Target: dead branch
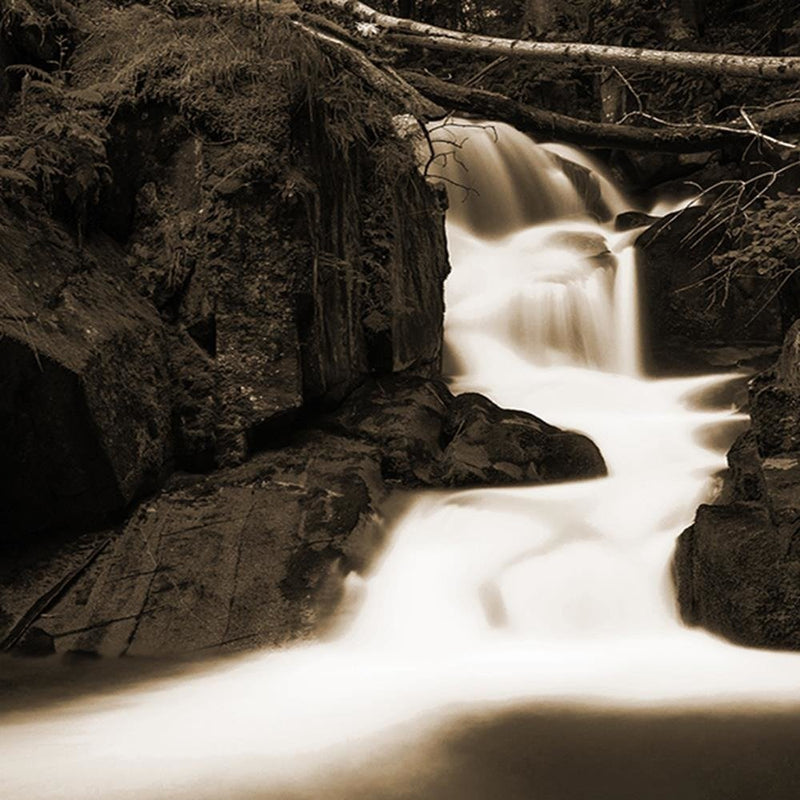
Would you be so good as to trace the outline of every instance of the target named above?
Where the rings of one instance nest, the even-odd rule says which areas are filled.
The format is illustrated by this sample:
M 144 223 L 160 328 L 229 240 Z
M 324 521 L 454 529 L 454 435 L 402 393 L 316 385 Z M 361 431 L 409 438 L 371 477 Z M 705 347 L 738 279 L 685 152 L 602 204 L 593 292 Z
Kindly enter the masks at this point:
M 381 13 L 363 3 L 352 0 L 316 0 L 322 6 L 327 6 L 353 14 L 357 18 L 383 30 L 386 37 L 401 44 L 450 51 L 458 51 L 493 57 L 504 56 L 543 62 L 572 63 L 577 65 L 600 66 L 706 75 L 718 75 L 776 80 L 796 80 L 800 78 L 800 57 L 766 57 L 719 53 L 701 53 L 657 50 L 577 43 L 559 43 L 500 38 L 450 30 L 412 20 L 395 17 Z

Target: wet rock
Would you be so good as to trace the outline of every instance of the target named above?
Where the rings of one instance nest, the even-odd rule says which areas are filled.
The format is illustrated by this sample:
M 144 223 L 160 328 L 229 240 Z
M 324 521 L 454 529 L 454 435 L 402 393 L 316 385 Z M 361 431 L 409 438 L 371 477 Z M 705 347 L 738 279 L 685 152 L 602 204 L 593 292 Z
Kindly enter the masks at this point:
M 616 231 L 627 231 L 651 225 L 659 221 L 660 218 L 652 216 L 642 212 L 634 211 L 627 211 L 617 215 L 615 219 L 614 227 Z
M 289 171 L 270 178 L 288 187 L 283 195 L 226 184 L 226 177 L 251 167 L 252 151 L 243 145 L 208 145 L 200 136 L 187 136 L 185 123 L 174 111 L 155 105 L 142 113 L 118 120 L 110 146 L 115 185 L 125 189 L 114 205 L 132 209 L 124 219 L 103 222 L 128 240 L 137 282 L 165 319 L 182 327 L 209 357 L 213 379 L 213 420 L 209 419 L 207 380 L 202 376 L 181 388 L 182 419 L 192 407 L 204 421 L 205 432 L 189 431 L 177 453 L 179 467 L 196 470 L 210 463 L 239 464 L 279 421 L 313 403 L 339 401 L 368 375 L 408 370 L 425 375 L 437 374 L 441 363 L 444 280 L 448 272 L 442 197 L 419 176 L 409 142 L 405 159 L 398 140 L 389 132 L 377 130 L 371 147 L 354 147 L 346 161 L 333 151 L 317 121 L 276 123 L 274 140 L 258 143 L 272 154 L 259 160 Z M 385 149 L 395 161 L 391 182 L 384 177 Z M 309 223 L 309 204 L 326 210 Z M 288 151 L 297 156 L 291 165 L 284 164 Z
M 326 195 L 316 199 L 332 212 L 310 227 L 306 202 L 262 190 L 215 191 L 219 179 L 252 162 L 252 151 L 205 143 L 171 106 L 156 104 L 119 113 L 109 131 L 108 153 L 114 179 L 106 201 L 88 225 L 83 248 L 65 226 L 42 214 L 25 217 L 2 205 L 0 223 L 5 259 L 0 269 L 0 523 L 6 538 L 69 526 L 94 528 L 123 513 L 134 500 L 157 488 L 172 469 L 202 472 L 244 461 L 253 451 L 280 443 L 287 420 L 313 404 L 337 402 L 368 375 L 407 370 L 427 376 L 437 373 L 441 364 L 444 279 L 448 270 L 441 197 L 424 183 L 411 156 L 384 130 L 371 147 L 354 150 L 348 164 L 328 153 L 323 138 L 295 143 L 304 191 Z M 295 127 L 287 121 L 264 146 L 288 154 Z M 378 168 L 382 147 L 390 151 L 397 164 L 390 182 Z
M 609 220 L 611 216 L 611 212 L 603 197 L 600 182 L 596 174 L 588 168 L 555 154 L 549 154 L 573 186 L 576 192 L 581 199 L 587 212 L 602 222 Z
M 379 508 L 391 487 L 446 487 L 564 480 L 606 474 L 603 459 L 592 441 L 579 434 L 562 431 L 527 413 L 504 410 L 476 393 L 454 397 L 442 382 L 407 375 L 369 381 L 316 427 L 299 432 L 288 446 L 260 454 L 241 466 L 218 470 L 207 476 L 175 475 L 166 490 L 142 504 L 52 609 L 33 625 L 18 647 L 105 655 L 159 655 L 276 645 L 312 634 L 326 623 L 342 598 L 347 574 L 365 570 L 384 541 Z M 26 579 L 26 594 L 42 595 L 60 576 L 46 570 L 36 580 Z M 12 628 L 26 611 L 16 600 L 0 635 Z
M 172 407 L 175 462 L 183 469 L 192 472 L 208 472 L 214 468 L 217 455 L 217 422 L 219 410 L 216 388 L 216 372 L 213 358 L 197 344 L 195 340 L 184 331 L 174 331 L 169 340 L 169 364 L 172 381 Z
M 780 356 L 774 370 L 761 374 L 752 381 L 750 390 L 751 414 L 759 451 L 764 457 L 800 449 L 800 320 L 787 332 Z
M 682 196 L 690 196 L 696 193 L 696 185 L 689 186 L 689 179 L 695 180 L 698 173 L 714 163 L 715 152 L 681 154 L 661 152 L 647 152 L 627 151 L 623 153 L 615 153 L 614 162 L 625 176 L 628 183 L 650 193 L 656 185 L 661 192 L 670 190 Z
M 323 420 L 325 426 L 347 437 L 367 442 L 381 450 L 384 476 L 410 486 L 431 485 L 433 466 L 440 457 L 443 425 L 452 396 L 443 382 L 411 376 L 388 376 L 380 379 L 368 381 L 351 394 L 342 406 Z
M 756 377 L 750 384 L 752 429 L 738 437 L 727 456 L 730 468 L 719 504 L 699 508 L 694 524 L 680 536 L 673 565 L 681 614 L 688 623 L 702 625 L 737 642 L 755 646 L 800 649 L 800 437 L 797 370 L 799 323 L 788 332 L 782 354 L 775 369 Z
M 526 412 L 502 409 L 482 395 L 469 393 L 456 396 L 450 404 L 442 433 L 446 443 L 436 473 L 436 482 L 448 486 L 526 482 L 548 482 L 606 475 L 605 463 L 597 447 L 588 437 L 572 432 L 563 431 Z
M 526 412 L 503 410 L 482 395 L 468 393 L 454 397 L 442 382 L 406 376 L 394 376 L 365 384 L 325 423 L 336 431 L 371 443 L 382 450 L 384 477 L 409 485 L 432 486 L 463 486 L 568 480 L 607 474 L 605 464 L 596 446 L 585 435 L 561 430 Z
M 701 625 L 738 643 L 763 647 L 800 648 L 800 550 L 797 531 L 774 523 L 766 509 L 759 504 L 736 503 L 719 506 L 700 506 L 694 525 L 680 536 L 674 567 L 682 616 L 687 623 Z

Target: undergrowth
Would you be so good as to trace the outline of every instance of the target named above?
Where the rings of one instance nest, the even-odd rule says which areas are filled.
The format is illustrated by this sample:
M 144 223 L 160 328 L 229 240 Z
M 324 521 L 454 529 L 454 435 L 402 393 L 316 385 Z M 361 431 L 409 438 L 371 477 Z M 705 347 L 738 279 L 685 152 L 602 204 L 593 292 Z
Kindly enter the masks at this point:
M 62 57 L 45 63 L 32 57 L 5 70 L 18 89 L 0 130 L 0 188 L 7 199 L 25 204 L 35 198 L 57 213 L 65 210 L 81 231 L 111 180 L 108 149 L 111 125 L 124 109 L 144 109 L 155 104 L 174 110 L 182 118 L 187 134 L 230 147 L 224 173 L 209 176 L 208 191 L 229 194 L 244 187 L 271 185 L 282 194 L 303 183 L 292 170 L 289 131 L 299 114 L 309 125 L 320 126 L 334 153 L 346 161 L 353 147 L 369 148 L 390 129 L 390 110 L 357 78 L 337 67 L 310 36 L 293 25 L 294 4 L 263 2 L 260 7 L 229 8 L 213 1 L 118 8 L 99 0 L 87 0 L 74 8 L 62 0 L 36 0 L 37 8 L 22 0 L 7 0 L 0 32 L 7 36 L 22 25 L 41 32 L 42 42 L 56 30 Z M 69 6 L 72 31 L 69 42 L 63 41 L 64 15 L 57 9 Z

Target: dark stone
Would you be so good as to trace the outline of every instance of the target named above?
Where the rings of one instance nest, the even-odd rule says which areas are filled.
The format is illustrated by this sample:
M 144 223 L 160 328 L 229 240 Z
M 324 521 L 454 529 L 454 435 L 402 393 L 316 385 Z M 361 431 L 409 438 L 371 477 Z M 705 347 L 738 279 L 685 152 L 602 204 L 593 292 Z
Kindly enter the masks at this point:
M 657 186 L 661 194 L 665 193 L 687 198 L 696 193 L 696 186 L 689 187 L 686 180 L 690 175 L 694 181 L 696 175 L 702 170 L 702 174 L 707 174 L 709 165 L 714 166 L 715 152 L 706 152 L 682 154 L 652 151 L 626 151 L 622 154 L 615 154 L 615 161 L 627 179 L 628 184 L 636 187 L 652 195 L 653 188 Z
M 607 473 L 604 461 L 597 447 L 589 438 L 577 433 L 563 431 L 526 412 L 503 410 L 483 396 L 471 393 L 458 396 L 453 399 L 443 426 L 443 436 L 447 442 L 434 481 L 450 487 L 480 484 L 502 484 L 524 482 L 547 482 L 601 476 Z
M 437 374 L 441 363 L 444 279 L 448 270 L 442 199 L 419 175 L 409 147 L 384 130 L 369 147 L 354 148 L 348 164 L 319 149 L 329 146 L 320 141 L 291 143 L 292 125 L 276 125 L 274 151 L 297 153 L 298 165 L 330 200 L 331 215 L 310 228 L 307 205 L 262 190 L 215 193 L 208 188 L 237 167 L 238 145 L 211 145 L 190 133 L 175 108 L 155 104 L 121 113 L 112 126 L 107 148 L 115 179 L 80 248 L 73 235 L 45 215 L 22 217 L 4 206 L 0 210 L 0 225 L 5 259 L 0 269 L 0 365 L 5 379 L 0 387 L 0 521 L 4 537 L 24 538 L 26 531 L 101 525 L 124 512 L 136 498 L 156 489 L 172 468 L 200 472 L 243 461 L 257 448 L 282 444 L 287 421 L 319 403 L 337 402 L 368 376 L 402 369 L 425 375 Z M 383 146 L 395 155 L 397 169 L 389 182 L 376 166 Z M 115 241 L 96 230 L 104 226 Z
M 325 426 L 343 435 L 367 442 L 381 450 L 384 476 L 410 486 L 431 485 L 433 467 L 441 455 L 442 426 L 453 397 L 443 382 L 417 377 L 396 375 L 368 381 L 352 393 L 341 407 L 323 420 Z
M 787 331 L 782 350 L 775 368 L 758 376 L 751 382 L 750 393 L 751 415 L 759 451 L 762 456 L 769 456 L 800 449 L 800 320 Z
M 652 216 L 642 212 L 634 211 L 628 211 L 616 215 L 614 226 L 616 231 L 627 231 L 651 225 L 659 221 L 660 218 Z
M 56 651 L 53 638 L 40 627 L 33 626 L 26 631 L 24 635 L 14 649 L 14 653 L 18 655 L 33 657 L 45 657 L 54 655 Z
M 605 463 L 595 445 L 584 435 L 561 430 L 526 412 L 503 410 L 482 395 L 469 393 L 454 397 L 442 382 L 406 376 L 393 376 L 367 383 L 354 393 L 341 408 L 327 418 L 326 424 L 338 432 L 367 441 L 379 447 L 383 455 L 384 477 L 409 485 L 432 486 L 457 486 L 556 481 L 606 475 Z
M 273 162 L 304 178 L 301 186 L 283 196 L 242 186 L 209 193 L 208 188 L 249 163 L 250 151 L 237 145 L 208 145 L 200 136 L 187 136 L 178 114 L 155 104 L 145 115 L 130 115 L 117 122 L 110 146 L 116 194 L 112 206 L 130 211 L 103 223 L 126 241 L 139 287 L 169 322 L 179 324 L 208 356 L 213 382 L 213 403 L 209 403 L 205 377 L 181 388 L 180 406 L 198 409 L 197 418 L 208 418 L 199 408 L 214 406 L 214 418 L 203 437 L 191 434 L 192 444 L 176 450 L 179 467 L 196 470 L 210 463 L 238 464 L 248 456 L 252 444 L 275 422 L 312 404 L 338 402 L 368 375 L 406 370 L 425 375 L 437 374 L 441 364 L 444 279 L 448 271 L 442 197 L 419 176 L 409 147 L 405 160 L 397 152 L 405 144 L 388 131 L 377 132 L 371 147 L 354 147 L 346 162 L 332 148 L 315 120 L 275 127 Z M 397 163 L 390 182 L 380 172 L 382 149 L 390 150 Z M 309 193 L 324 211 L 309 224 Z M 294 164 L 282 164 L 288 151 L 294 155 Z
M 701 625 L 738 643 L 760 647 L 800 648 L 800 556 L 795 541 L 800 535 L 800 525 L 781 526 L 774 523 L 766 509 L 759 505 L 738 502 L 727 505 L 700 507 L 694 524 L 679 537 L 674 566 L 679 602 L 684 620 L 690 624 Z
M 368 382 L 324 420 L 326 429 L 297 430 L 292 444 L 258 455 L 241 466 L 218 470 L 207 476 L 174 476 L 169 487 L 140 507 L 53 608 L 37 622 L 39 640 L 55 653 L 79 652 L 106 655 L 158 655 L 276 645 L 311 634 L 327 623 L 344 595 L 346 575 L 366 570 L 384 541 L 379 509 L 391 486 L 461 486 L 562 480 L 606 474 L 598 449 L 584 436 L 560 430 L 527 413 L 503 410 L 481 395 L 465 394 L 454 398 L 443 383 L 414 376 L 392 376 Z M 12 628 L 32 600 L 62 576 L 47 569 L 37 576 L 23 575 L 23 592 L 33 595 L 26 605 L 14 597 L 12 614 L 2 620 L 0 635 Z M 77 556 L 59 570 L 73 570 Z
M 602 222 L 609 220 L 611 216 L 611 212 L 602 196 L 602 192 L 599 180 L 594 172 L 586 167 L 554 154 L 550 155 L 573 186 L 581 199 L 587 212 Z
M 335 607 L 347 572 L 364 568 L 379 547 L 383 536 L 376 509 L 386 493 L 380 475 L 380 458 L 372 447 L 332 436 L 312 435 L 293 447 L 264 454 L 239 467 L 215 472 L 213 476 L 184 478 L 138 509 L 119 535 L 37 625 L 37 639 L 57 653 L 94 653 L 106 656 L 159 655 L 275 645 L 309 634 Z
M 780 305 L 777 296 L 765 303 L 763 282 L 748 276 L 733 276 L 724 303 L 721 293 L 713 295 L 715 267 L 710 257 L 719 248 L 728 246 L 726 226 L 717 226 L 709 230 L 705 207 L 692 207 L 666 217 L 643 232 L 636 241 L 640 254 L 639 262 L 642 303 L 641 313 L 651 370 L 659 371 L 706 361 L 705 352 L 734 348 L 726 359 L 746 360 L 753 348 L 779 344 L 782 336 Z
M 686 623 L 702 625 L 737 642 L 754 646 L 800 649 L 800 445 L 798 419 L 800 388 L 798 381 L 798 342 L 800 323 L 790 330 L 776 368 L 758 376 L 750 384 L 752 429 L 738 437 L 728 453 L 729 470 L 719 505 L 700 506 L 694 524 L 679 537 L 674 563 L 674 571 L 681 613 Z
M 61 228 L 29 219 L 24 223 L 9 213 L 0 217 L 0 231 L 6 255 L 0 267 L 0 290 L 3 300 L 0 322 L 0 488 L 0 529 L 4 538 L 24 538 L 28 531 L 69 526 L 89 527 L 100 524 L 158 485 L 169 459 L 171 429 L 169 387 L 165 334 L 157 313 L 129 286 L 113 259 L 107 271 L 99 271 L 97 264 L 114 258 L 114 251 L 99 241 L 80 254 Z

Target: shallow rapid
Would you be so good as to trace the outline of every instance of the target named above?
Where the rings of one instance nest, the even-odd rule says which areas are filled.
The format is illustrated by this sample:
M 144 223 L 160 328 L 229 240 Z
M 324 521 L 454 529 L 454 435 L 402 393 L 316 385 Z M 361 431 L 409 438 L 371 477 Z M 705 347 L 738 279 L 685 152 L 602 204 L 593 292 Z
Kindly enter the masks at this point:
M 444 722 L 466 712 L 535 707 L 632 710 L 777 708 L 800 702 L 800 656 L 742 649 L 680 624 L 668 573 L 675 538 L 691 521 L 698 504 L 711 498 L 725 460 L 717 432 L 731 440 L 743 415 L 699 400 L 738 376 L 652 379 L 643 374 L 633 234 L 618 234 L 591 214 L 586 196 L 610 218 L 626 204 L 599 167 L 569 148 L 542 147 L 502 125 L 488 130 L 457 122 L 452 131 L 459 155 L 445 166 L 451 200 L 448 234 L 453 271 L 447 285 L 447 365 L 455 391 L 481 391 L 503 406 L 528 410 L 554 424 L 586 433 L 599 445 L 609 466 L 608 478 L 555 485 L 420 493 L 399 504 L 387 547 L 370 574 L 348 579 L 349 604 L 354 610 L 327 641 L 269 653 L 256 653 L 193 669 L 183 677 L 6 716 L 0 728 L 0 796 L 7 800 L 59 798 L 116 798 L 351 797 L 356 774 L 381 773 L 386 785 L 406 781 L 409 761 L 425 761 L 423 772 L 437 769 L 428 749 Z M 388 796 L 441 797 L 446 795 L 398 792 Z

